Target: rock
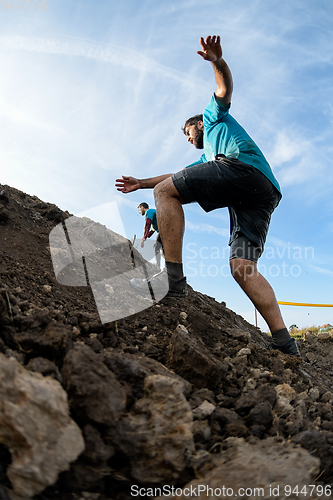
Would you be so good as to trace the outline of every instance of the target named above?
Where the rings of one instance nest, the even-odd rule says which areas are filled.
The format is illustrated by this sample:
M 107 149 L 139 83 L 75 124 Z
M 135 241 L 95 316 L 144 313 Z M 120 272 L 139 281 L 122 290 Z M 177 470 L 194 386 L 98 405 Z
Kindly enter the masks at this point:
M 310 351 L 311 352 L 306 352 L 306 356 L 308 360 L 311 364 L 316 364 L 317 362 L 317 358 L 316 354 Z
M 238 351 L 236 356 L 238 357 L 239 356 L 243 356 L 247 355 L 246 356 L 251 354 L 251 349 L 247 348 L 243 348 Z
M 309 398 L 308 393 L 306 391 L 302 391 L 304 392 L 297 394 L 296 399 L 295 397 L 295 402 L 298 403 L 301 401 L 307 401 Z
M 226 363 L 219 361 L 210 352 L 201 340 L 192 336 L 183 325 L 178 325 L 170 340 L 167 355 L 167 366 L 171 368 L 178 374 L 199 388 L 205 387 L 212 388 L 218 385 L 222 377 L 228 370 Z
M 289 404 L 296 396 L 296 391 L 288 384 L 280 384 L 275 387 L 275 392 L 276 390 L 277 397 L 281 397 L 285 398 L 288 402 Z
M 191 393 L 191 397 L 189 401 L 190 404 L 192 409 L 194 409 L 201 405 L 204 401 L 207 401 L 215 406 L 215 397 L 214 392 L 208 389 L 204 388 L 203 389 L 199 389 L 194 391 Z
M 215 410 L 216 406 L 209 402 L 205 400 L 202 404 L 193 410 L 193 416 L 195 419 L 202 420 L 206 418 L 212 414 Z
M 82 499 L 85 500 L 99 500 L 100 497 L 100 493 L 82 492 Z
M 333 395 L 330 391 L 326 391 L 322 396 L 321 400 L 323 400 L 321 401 L 325 403 L 328 402 L 333 402 Z
M 70 326 L 62 324 L 63 323 L 50 322 L 42 329 L 38 328 L 15 334 L 15 340 L 21 347 L 21 348 L 34 353 L 34 357 L 38 356 L 47 358 L 51 360 L 62 360 L 66 354 L 73 345 L 72 340 L 72 329 Z M 48 320 L 47 315 L 44 321 Z
M 46 216 L 48 219 L 57 223 L 59 223 L 66 219 L 66 214 L 59 209 L 59 208 L 55 206 L 46 212 Z
M 236 403 L 235 409 L 240 415 L 244 415 L 248 414 L 251 409 L 257 404 L 261 402 L 267 401 L 272 407 L 276 400 L 276 393 L 273 387 L 269 384 L 265 384 L 258 387 L 254 390 L 243 393 Z
M 6 206 L 9 202 L 9 194 L 3 189 L 1 189 L 0 192 L 0 202 L 6 204 Z
M 251 341 L 251 336 L 250 332 L 248 332 L 242 329 L 239 329 L 236 327 L 232 328 L 226 328 L 225 331 L 228 335 L 240 341 L 248 343 Z
M 332 336 L 331 338 L 330 332 L 318 332 L 318 335 L 317 336 L 319 341 L 322 341 L 331 340 Z
M 140 348 L 141 349 L 139 350 L 147 356 L 152 356 L 156 355 L 160 352 L 158 348 L 154 345 L 149 342 L 143 342 L 143 343 Z
M 69 468 L 69 464 L 77 458 L 84 448 L 84 441 L 80 430 L 76 423 L 70 418 L 67 397 L 66 393 L 58 382 L 50 378 L 45 378 L 39 374 L 28 371 L 12 358 L 8 360 L 0 353 L 0 442 L 7 446 L 12 456 L 12 463 L 8 466 L 7 474 L 13 488 L 13 492 L 24 499 L 30 498 L 34 495 L 43 491 L 46 487 L 55 483 L 59 473 Z
M 314 334 L 309 330 L 304 333 L 304 339 L 305 341 L 313 344 L 317 343 L 318 339 L 317 335 Z
M 105 464 L 114 455 L 115 451 L 114 447 L 110 444 L 106 444 L 103 440 L 99 432 L 96 428 L 89 424 L 87 424 L 83 429 L 83 434 L 85 442 L 85 449 L 82 455 L 87 461 L 93 464 Z
M 96 353 L 99 353 L 103 351 L 103 346 L 100 341 L 96 338 L 89 338 L 86 340 L 86 344 Z
M 242 371 L 247 365 L 248 360 L 247 355 L 235 355 L 237 356 L 233 359 L 232 360 L 232 365 L 236 367 L 237 371 L 238 372 L 242 372 Z
M 181 492 L 167 497 L 173 500 L 187 500 L 189 491 L 195 491 L 195 496 L 202 499 L 213 498 L 223 498 L 239 496 L 238 491 L 242 492 L 242 497 L 253 499 L 260 497 L 265 499 L 276 498 L 286 498 L 284 491 L 284 486 L 290 486 L 292 491 L 296 486 L 313 484 L 319 469 L 320 460 L 314 457 L 307 451 L 287 442 L 277 442 L 272 438 L 253 444 L 246 443 L 243 438 L 228 438 L 229 448 L 223 454 L 218 456 L 199 471 L 200 477 L 183 486 Z M 273 488 L 279 488 L 279 495 L 272 495 Z M 157 500 L 163 500 L 164 497 L 157 497 Z M 295 467 L 295 464 L 301 464 L 301 467 Z
M 143 397 L 145 379 L 151 375 L 162 375 L 179 381 L 183 384 L 185 397 L 189 395 L 193 386 L 181 377 L 168 369 L 163 365 L 155 360 L 147 357 L 139 353 L 135 354 L 124 353 L 113 350 L 106 350 L 104 357 L 104 363 L 110 370 L 117 374 L 117 378 L 126 382 L 130 387 L 134 396 L 137 398 Z
M 292 412 L 288 415 L 285 427 L 285 431 L 291 436 L 299 433 L 303 428 L 305 419 L 307 415 L 306 406 L 304 400 L 300 400 L 295 407 L 292 407 Z
M 302 432 L 298 435 L 294 437 L 292 441 L 300 445 L 311 452 L 312 452 L 318 449 L 318 446 L 322 450 L 329 448 L 326 442 L 325 438 L 323 434 L 316 430 L 307 430 Z
M 288 368 L 284 370 L 283 377 L 283 382 L 286 383 L 291 383 L 291 382 L 293 378 L 293 373 L 291 369 Z
M 280 415 L 286 413 L 291 413 L 293 410 L 292 404 L 291 406 L 290 403 L 296 396 L 296 391 L 288 384 L 281 384 L 277 386 L 276 385 L 275 389 L 277 396 L 277 400 L 273 410 Z
M 100 357 L 91 350 L 88 346 L 81 344 L 76 344 L 74 348 L 66 355 L 61 373 L 63 380 L 64 387 L 68 393 L 71 403 L 71 407 L 83 421 L 90 419 L 95 422 L 111 426 L 115 425 L 121 414 L 125 409 L 126 405 L 127 393 L 126 389 L 119 383 L 115 376 L 104 364 Z
M 311 401 L 317 401 L 319 399 L 320 395 L 318 388 L 311 388 L 308 394 Z
M 246 437 L 249 433 L 248 428 L 247 428 L 243 419 L 233 410 L 225 408 L 217 408 L 213 415 L 214 417 L 220 425 L 223 430 L 223 433 L 229 436 Z
M 246 381 L 243 391 L 244 389 L 244 393 L 245 392 L 249 390 L 254 390 L 256 388 L 257 384 L 255 378 L 250 378 Z
M 272 424 L 274 416 L 273 415 L 271 405 L 267 402 L 261 402 L 251 409 L 247 419 L 248 426 L 258 425 L 262 425 L 266 429 L 270 428 Z
M 48 294 L 51 294 L 52 292 L 52 287 L 49 285 L 43 285 L 43 291 Z
M 38 357 L 30 360 L 26 367 L 29 370 L 40 373 L 44 376 L 49 376 L 62 383 L 62 379 L 59 371 L 55 363 L 45 358 Z
M 204 401 L 207 401 L 215 406 L 215 397 L 214 392 L 204 388 L 205 389 L 198 389 L 192 392 L 191 397 L 189 401 L 190 404 L 192 409 L 196 408 L 201 405 Z
M 74 489 L 77 491 L 98 487 L 99 489 L 103 483 L 105 476 L 111 475 L 112 471 L 108 465 L 107 461 L 115 455 L 115 448 L 109 443 L 105 443 L 99 431 L 94 426 L 87 424 L 83 429 L 83 434 L 85 442 L 85 450 L 79 458 L 71 467 L 70 472 L 63 473 L 62 478 L 62 483 L 68 485 L 69 489 Z
M 7 225 L 10 219 L 10 212 L 2 205 L 0 205 L 0 224 Z
M 117 448 L 130 459 L 131 467 L 131 477 L 143 484 L 161 484 L 178 479 L 187 465 L 188 455 L 194 451 L 194 446 L 192 430 L 192 411 L 184 396 L 184 386 L 180 381 L 160 375 L 147 376 L 145 383 L 145 392 L 144 397 L 136 402 L 129 412 L 118 423 L 116 429 L 109 432 Z

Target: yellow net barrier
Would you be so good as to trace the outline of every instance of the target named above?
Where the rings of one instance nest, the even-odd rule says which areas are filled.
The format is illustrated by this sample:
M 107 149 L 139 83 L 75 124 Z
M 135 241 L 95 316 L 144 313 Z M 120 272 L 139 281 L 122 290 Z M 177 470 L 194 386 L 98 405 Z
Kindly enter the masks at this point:
M 312 307 L 333 307 L 333 304 L 320 304 L 302 303 L 288 302 L 282 301 L 278 301 L 278 304 L 283 305 L 301 306 Z

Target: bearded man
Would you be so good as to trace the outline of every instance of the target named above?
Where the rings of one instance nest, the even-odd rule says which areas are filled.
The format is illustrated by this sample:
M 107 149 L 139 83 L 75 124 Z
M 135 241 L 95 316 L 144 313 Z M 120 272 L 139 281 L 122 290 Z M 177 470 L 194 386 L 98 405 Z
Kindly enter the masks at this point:
M 166 271 L 165 276 L 158 275 L 150 279 L 153 289 L 165 286 L 163 279 L 168 281 L 169 289 L 168 296 L 183 298 L 186 294 L 186 279 L 183 274 L 182 255 L 182 244 L 184 228 L 184 214 L 181 205 L 196 202 L 207 212 L 228 206 L 230 217 L 230 266 L 232 275 L 259 311 L 269 326 L 273 339 L 272 348 L 296 356 L 300 356 L 295 339 L 291 338 L 283 320 L 273 289 L 264 277 L 258 272 L 257 261 L 262 254 L 272 213 L 277 206 L 282 196 L 279 184 L 261 150 L 236 120 L 229 115 L 233 85 L 231 71 L 222 56 L 222 49 L 219 36 L 208 36 L 205 41 L 201 36 L 200 42 L 202 50 L 197 52 L 203 59 L 212 64 L 217 88 L 203 114 L 188 119 L 183 128 L 184 133 L 195 148 L 205 150 L 199 160 L 176 174 L 168 174 L 146 179 L 123 176 L 115 182 L 117 189 L 125 194 L 139 189 L 154 188 L 158 225 L 164 248 Z M 132 286 L 139 292 L 147 289 L 147 284 L 140 280 L 133 280 Z

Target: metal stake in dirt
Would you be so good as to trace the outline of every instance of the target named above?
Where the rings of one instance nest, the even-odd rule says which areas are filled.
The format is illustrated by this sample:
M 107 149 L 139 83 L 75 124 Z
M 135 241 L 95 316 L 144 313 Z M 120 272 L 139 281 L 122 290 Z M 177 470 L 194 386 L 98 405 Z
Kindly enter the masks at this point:
M 257 316 L 257 310 L 255 307 L 255 323 L 256 327 L 258 327 Z
M 143 265 L 143 269 L 150 293 L 152 300 L 155 301 L 155 297 L 151 284 L 149 280 L 149 276 L 145 262 Z M 131 256 L 132 256 L 133 264 L 135 265 L 133 250 L 134 250 L 134 244 L 136 240 L 136 235 L 134 235 L 133 240 L 133 242 L 129 241 Z

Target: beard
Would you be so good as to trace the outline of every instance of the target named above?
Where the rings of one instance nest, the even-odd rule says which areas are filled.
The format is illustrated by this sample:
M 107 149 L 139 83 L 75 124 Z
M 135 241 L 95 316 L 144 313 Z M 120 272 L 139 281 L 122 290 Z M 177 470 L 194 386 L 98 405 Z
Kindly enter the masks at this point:
M 196 149 L 204 149 L 203 138 L 204 134 L 203 130 L 200 130 L 196 125 L 196 133 L 194 138 L 193 139 L 193 143 Z

